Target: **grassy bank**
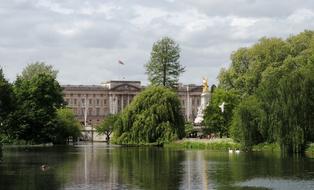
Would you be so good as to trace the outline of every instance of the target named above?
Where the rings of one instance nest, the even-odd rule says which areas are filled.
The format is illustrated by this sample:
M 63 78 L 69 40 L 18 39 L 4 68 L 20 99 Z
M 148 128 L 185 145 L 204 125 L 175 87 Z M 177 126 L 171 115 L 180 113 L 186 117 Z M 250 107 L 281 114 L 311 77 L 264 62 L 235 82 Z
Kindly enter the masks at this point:
M 306 150 L 307 154 L 308 153 L 314 154 L 314 143 L 311 143 L 307 149 Z
M 188 149 L 199 149 L 218 150 L 228 150 L 229 148 L 234 149 L 241 149 L 241 145 L 240 144 L 233 141 L 232 139 L 228 138 L 224 138 L 220 139 L 186 139 L 175 141 L 171 143 L 163 145 L 165 146 L 163 147 L 179 148 Z M 280 147 L 279 145 L 275 143 L 271 144 L 265 143 L 260 143 L 262 144 L 255 145 L 252 147 L 252 151 L 274 152 L 280 152 Z M 306 153 L 314 154 L 314 143 L 311 143 L 307 149 L 306 148 Z
M 229 148 L 233 149 L 237 149 L 240 148 L 240 144 L 236 143 L 231 139 L 227 138 L 223 138 L 225 139 L 209 139 L 211 140 L 205 139 L 185 139 L 177 141 L 167 144 L 164 145 L 164 147 L 178 148 L 193 149 L 200 149 L 219 150 L 228 150 Z
M 255 145 L 252 147 L 252 151 L 260 151 L 275 152 L 280 152 L 280 148 L 279 144 L 274 143 L 268 144 L 270 143 L 263 143 Z

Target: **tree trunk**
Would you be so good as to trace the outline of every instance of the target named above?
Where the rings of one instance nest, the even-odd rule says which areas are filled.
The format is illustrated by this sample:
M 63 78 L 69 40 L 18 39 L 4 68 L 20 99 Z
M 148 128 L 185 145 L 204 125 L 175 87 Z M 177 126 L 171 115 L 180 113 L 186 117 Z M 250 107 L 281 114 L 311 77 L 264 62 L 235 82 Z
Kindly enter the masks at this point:
M 165 58 L 164 56 L 163 63 L 163 86 L 166 86 L 166 82 L 167 68 L 167 61 L 166 56 Z M 167 55 L 168 52 L 167 47 L 167 43 L 166 45 L 164 55 L 168 56 Z
M 109 144 L 110 140 L 110 135 L 107 135 L 106 138 L 106 143 Z

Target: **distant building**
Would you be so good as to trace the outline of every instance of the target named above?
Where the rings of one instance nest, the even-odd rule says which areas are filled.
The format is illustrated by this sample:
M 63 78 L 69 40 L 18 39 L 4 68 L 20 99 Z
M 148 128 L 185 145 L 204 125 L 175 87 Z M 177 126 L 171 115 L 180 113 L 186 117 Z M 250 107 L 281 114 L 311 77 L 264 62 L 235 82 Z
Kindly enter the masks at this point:
M 142 86 L 140 81 L 109 81 L 98 85 L 63 85 L 64 98 L 67 103 L 67 106 L 73 110 L 76 116 L 80 120 L 81 124 L 85 122 L 85 114 L 86 118 L 87 124 L 94 126 L 101 122 L 108 114 L 115 114 L 123 110 L 133 99 L 139 92 L 146 87 Z M 182 108 L 182 112 L 188 121 L 193 121 L 197 114 L 197 109 L 201 103 L 200 99 L 202 91 L 202 86 L 192 85 L 179 85 L 177 92 L 180 99 Z

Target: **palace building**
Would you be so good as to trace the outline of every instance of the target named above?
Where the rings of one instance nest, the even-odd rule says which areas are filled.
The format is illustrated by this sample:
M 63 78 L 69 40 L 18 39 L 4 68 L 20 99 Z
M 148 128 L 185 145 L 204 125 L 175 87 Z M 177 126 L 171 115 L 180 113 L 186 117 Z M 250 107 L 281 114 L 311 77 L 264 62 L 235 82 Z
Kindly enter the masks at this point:
M 83 125 L 85 123 L 89 125 L 94 126 L 101 122 L 108 114 L 115 114 L 122 111 L 145 86 L 141 86 L 141 81 L 109 81 L 103 83 L 100 85 L 63 85 L 64 99 L 66 102 L 68 107 L 72 109 L 79 120 Z M 180 99 L 182 108 L 182 112 L 185 117 L 186 121 L 194 121 L 197 114 L 197 110 L 200 105 L 201 101 L 202 86 L 193 85 L 179 85 L 177 92 Z

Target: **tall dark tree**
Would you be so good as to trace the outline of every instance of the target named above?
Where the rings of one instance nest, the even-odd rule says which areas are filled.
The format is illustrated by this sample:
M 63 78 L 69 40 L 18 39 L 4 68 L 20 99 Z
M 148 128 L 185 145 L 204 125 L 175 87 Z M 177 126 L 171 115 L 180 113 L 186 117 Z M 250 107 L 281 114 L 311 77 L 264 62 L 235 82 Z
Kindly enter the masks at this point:
M 14 110 L 14 104 L 15 106 L 13 91 L 12 86 L 5 78 L 3 72 L 4 71 L 0 68 L 0 139 L 2 135 L 1 134 L 6 133 L 6 128 L 7 128 L 9 124 L 9 119 L 8 121 L 9 116 Z M 1 142 L 1 138 L 0 140 Z
M 14 117 L 16 123 L 12 125 L 10 131 L 12 136 L 17 139 L 29 141 L 36 143 L 48 142 L 52 142 L 55 137 L 57 127 L 56 118 L 56 112 L 57 108 L 61 107 L 63 103 L 62 89 L 58 83 L 53 76 L 45 74 L 38 74 L 33 76 L 30 80 L 23 79 L 18 77 L 15 83 L 14 90 L 16 97 L 17 110 L 15 112 Z
M 162 85 L 166 87 L 174 87 L 178 84 L 179 77 L 186 69 L 181 65 L 179 61 L 180 55 L 180 50 L 179 46 L 175 41 L 168 37 L 163 37 L 162 39 L 154 43 L 152 48 L 150 60 L 145 66 L 149 81 L 154 85 Z

